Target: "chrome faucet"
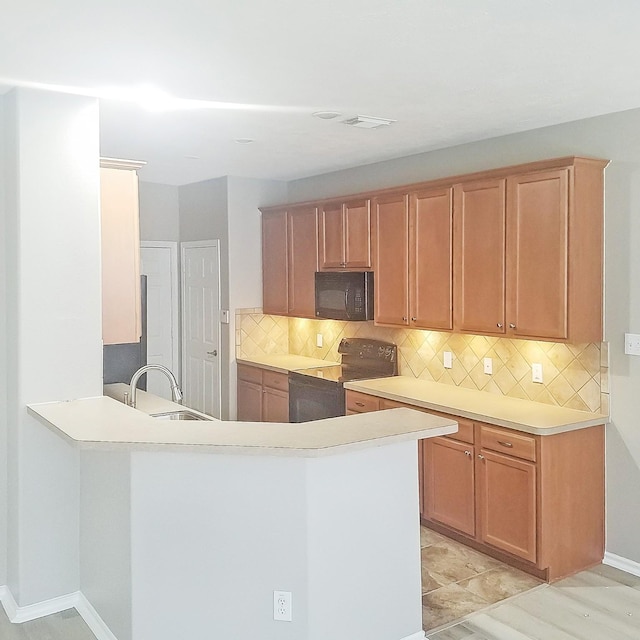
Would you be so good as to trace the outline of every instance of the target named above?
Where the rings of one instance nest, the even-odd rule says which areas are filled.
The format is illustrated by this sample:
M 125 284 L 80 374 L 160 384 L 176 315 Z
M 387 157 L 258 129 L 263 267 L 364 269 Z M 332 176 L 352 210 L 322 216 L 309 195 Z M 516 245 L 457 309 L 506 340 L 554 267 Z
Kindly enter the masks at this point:
M 133 375 L 130 383 L 129 406 L 136 408 L 136 403 L 137 383 L 143 374 L 151 370 L 156 370 L 160 371 L 166 375 L 170 382 L 173 400 L 178 403 L 182 400 L 183 396 L 176 379 L 173 373 L 166 366 L 155 364 L 147 364 L 138 369 Z

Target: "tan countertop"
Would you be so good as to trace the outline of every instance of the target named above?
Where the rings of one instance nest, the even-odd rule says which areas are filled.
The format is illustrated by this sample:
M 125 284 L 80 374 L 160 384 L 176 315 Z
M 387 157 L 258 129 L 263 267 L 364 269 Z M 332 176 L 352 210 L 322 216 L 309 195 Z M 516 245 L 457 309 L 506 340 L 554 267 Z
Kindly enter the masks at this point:
M 344 383 L 345 388 L 457 416 L 489 423 L 539 435 L 550 435 L 607 423 L 608 416 L 507 397 L 404 376 Z
M 408 409 L 397 409 L 356 416 L 346 416 L 299 424 L 279 423 L 250 423 L 226 421 L 166 421 L 153 418 L 147 414 L 184 408 L 179 405 L 141 391 L 138 396 L 138 408 L 134 409 L 108 396 L 32 405 L 27 407 L 29 413 L 70 443 L 81 448 L 131 450 L 193 451 L 234 454 L 273 455 L 310 458 L 347 452 L 452 433 L 457 431 L 457 423 L 451 419 L 434 416 Z M 117 396 L 127 390 L 128 385 L 109 385 L 106 392 Z
M 297 370 L 311 368 L 336 365 L 341 363 L 338 362 L 290 354 L 281 354 L 279 355 L 257 356 L 249 358 L 237 358 L 237 362 L 241 364 L 253 365 L 278 372 L 286 373 Z

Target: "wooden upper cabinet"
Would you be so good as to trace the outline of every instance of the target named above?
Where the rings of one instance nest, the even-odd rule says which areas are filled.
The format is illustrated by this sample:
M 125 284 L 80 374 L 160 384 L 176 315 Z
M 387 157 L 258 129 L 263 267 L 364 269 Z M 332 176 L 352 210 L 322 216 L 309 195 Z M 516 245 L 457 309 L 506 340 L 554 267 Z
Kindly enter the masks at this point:
M 315 318 L 315 273 L 318 269 L 317 246 L 317 210 L 315 206 L 294 208 L 289 211 L 288 224 L 288 315 L 300 317 Z
M 505 333 L 506 247 L 506 228 L 505 179 L 461 183 L 454 188 L 454 221 L 455 251 L 454 280 L 455 284 L 454 317 L 454 328 L 460 331 L 474 333 L 485 333 L 501 335 Z
M 544 172 L 514 177 L 507 180 L 508 224 L 507 248 L 509 280 L 508 284 L 507 313 L 510 334 L 520 337 L 539 337 L 564 339 L 568 337 L 568 191 L 568 168 L 556 171 Z
M 263 276 L 263 310 L 265 314 L 288 315 L 288 214 L 286 209 L 264 212 L 262 216 L 262 254 Z
M 326 204 L 321 207 L 318 218 L 318 243 L 319 265 L 320 270 L 348 269 L 356 269 L 369 270 L 372 266 L 371 235 L 371 211 L 369 198 Z
M 374 251 L 374 312 L 376 324 L 408 326 L 409 322 L 408 257 L 408 227 L 409 209 L 408 196 L 402 194 L 374 199 L 373 235 Z
M 507 318 L 509 334 L 517 337 L 568 340 L 572 342 L 599 342 L 602 338 L 603 193 L 603 161 L 576 159 L 570 166 L 555 170 L 527 173 L 507 178 L 508 234 L 507 238 L 508 274 Z
M 101 227 L 102 261 L 102 328 L 104 344 L 119 344 L 140 342 L 141 332 L 140 257 L 138 179 L 136 171 L 132 169 L 104 167 L 100 169 L 101 189 Z
M 263 265 L 263 312 L 269 314 L 315 317 L 314 275 L 317 269 L 317 209 L 313 205 L 265 212 L 262 217 Z
M 413 327 L 427 329 L 452 330 L 453 324 L 453 189 L 448 187 L 410 194 L 409 240 L 410 323 Z

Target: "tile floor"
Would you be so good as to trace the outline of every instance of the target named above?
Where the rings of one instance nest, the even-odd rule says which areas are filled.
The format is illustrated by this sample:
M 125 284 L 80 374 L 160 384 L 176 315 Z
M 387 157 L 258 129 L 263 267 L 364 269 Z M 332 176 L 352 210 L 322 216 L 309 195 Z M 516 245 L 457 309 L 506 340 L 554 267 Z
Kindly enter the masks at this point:
M 435 532 L 425 527 L 421 527 L 421 555 L 423 618 L 423 627 L 427 632 L 445 627 L 456 620 L 501 601 L 534 588 L 544 583 L 540 580 Z

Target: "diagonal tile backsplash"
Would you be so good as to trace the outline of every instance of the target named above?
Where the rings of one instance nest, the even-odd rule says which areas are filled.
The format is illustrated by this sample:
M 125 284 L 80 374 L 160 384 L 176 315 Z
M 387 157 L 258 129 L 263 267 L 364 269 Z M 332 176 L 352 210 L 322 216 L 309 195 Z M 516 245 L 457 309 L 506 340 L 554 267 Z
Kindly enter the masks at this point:
M 408 329 L 377 327 L 371 322 L 350 323 L 330 320 L 315 320 L 262 315 L 259 309 L 247 309 L 236 312 L 236 351 L 238 357 L 284 353 L 290 353 L 339 362 L 338 346 L 342 337 L 368 337 L 393 342 L 398 345 L 400 374 L 486 392 L 594 412 L 609 413 L 608 380 L 608 343 L 571 344 L 521 340 Z M 532 383 L 531 378 L 531 363 L 542 363 L 544 383 Z M 453 353 L 453 368 L 443 368 L 443 354 L 446 350 Z M 493 375 L 484 374 L 484 357 L 492 358 Z M 316 347 L 316 334 L 323 334 L 323 348 Z

